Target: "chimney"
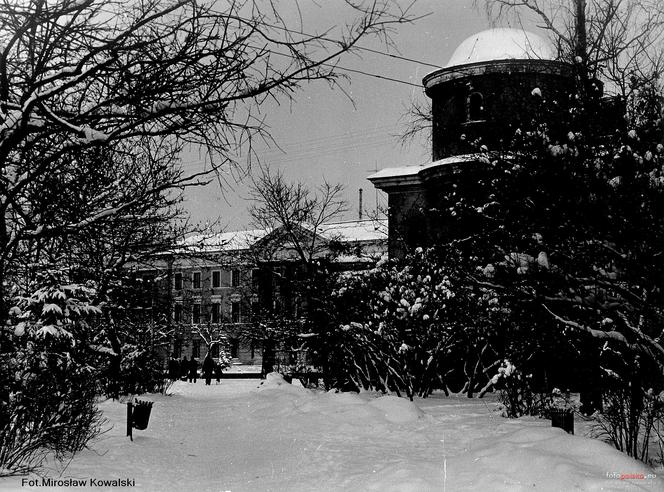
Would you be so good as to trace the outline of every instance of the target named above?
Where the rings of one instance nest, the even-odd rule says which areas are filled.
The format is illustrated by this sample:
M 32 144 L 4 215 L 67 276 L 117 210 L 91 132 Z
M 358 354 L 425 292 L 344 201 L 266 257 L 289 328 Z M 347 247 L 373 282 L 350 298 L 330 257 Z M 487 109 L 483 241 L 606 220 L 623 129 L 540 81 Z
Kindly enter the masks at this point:
M 358 214 L 359 220 L 362 220 L 363 218 L 363 189 L 361 188 L 359 188 L 359 203 Z

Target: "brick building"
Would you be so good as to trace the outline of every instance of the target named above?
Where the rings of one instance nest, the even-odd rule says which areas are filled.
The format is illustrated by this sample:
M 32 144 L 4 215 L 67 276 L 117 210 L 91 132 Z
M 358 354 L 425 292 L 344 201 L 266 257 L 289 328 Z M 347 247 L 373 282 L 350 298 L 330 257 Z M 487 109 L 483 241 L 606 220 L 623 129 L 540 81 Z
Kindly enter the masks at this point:
M 271 231 L 253 230 L 230 232 L 209 236 L 189 236 L 173 253 L 162 255 L 151 264 L 138 269 L 138 274 L 154 285 L 155 299 L 171 313 L 171 321 L 174 334 L 169 354 L 179 358 L 183 356 L 201 358 L 207 354 L 208 341 L 223 339 L 233 361 L 248 364 L 262 364 L 261 340 L 251 338 L 252 325 L 267 313 L 295 319 L 300 315 L 303 306 L 290 285 L 301 273 L 303 261 L 294 248 L 292 237 L 278 228 Z M 316 229 L 303 226 L 298 234 L 307 244 L 316 246 L 308 251 L 312 260 L 325 260 L 333 269 L 346 271 L 364 269 L 373 265 L 387 250 L 387 221 L 364 220 L 323 224 Z M 212 356 L 218 356 L 218 345 L 212 345 Z

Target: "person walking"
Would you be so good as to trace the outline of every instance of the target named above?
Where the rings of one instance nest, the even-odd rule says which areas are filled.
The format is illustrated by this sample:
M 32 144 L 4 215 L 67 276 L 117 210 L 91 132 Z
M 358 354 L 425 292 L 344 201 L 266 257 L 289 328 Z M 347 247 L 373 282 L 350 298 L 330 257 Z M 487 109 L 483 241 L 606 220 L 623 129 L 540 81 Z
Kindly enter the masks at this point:
M 206 386 L 207 385 L 210 385 L 214 368 L 214 362 L 210 355 L 210 352 L 208 352 L 203 362 L 202 368 Z
M 194 357 L 193 358 L 193 354 L 189 363 L 189 370 L 188 381 L 191 382 L 196 383 L 198 374 L 197 375 L 198 367 L 198 363 Z
M 189 370 L 189 361 L 188 361 L 186 356 L 184 356 L 181 361 L 180 364 L 180 379 L 184 382 L 187 378 Z
M 221 362 L 217 361 L 214 363 L 214 367 L 216 382 L 218 384 L 220 384 L 220 380 L 222 376 L 222 367 Z
M 171 379 L 171 381 L 175 381 L 179 379 L 180 377 L 180 372 L 179 361 L 175 358 L 171 356 L 168 366 L 168 371 L 169 379 Z

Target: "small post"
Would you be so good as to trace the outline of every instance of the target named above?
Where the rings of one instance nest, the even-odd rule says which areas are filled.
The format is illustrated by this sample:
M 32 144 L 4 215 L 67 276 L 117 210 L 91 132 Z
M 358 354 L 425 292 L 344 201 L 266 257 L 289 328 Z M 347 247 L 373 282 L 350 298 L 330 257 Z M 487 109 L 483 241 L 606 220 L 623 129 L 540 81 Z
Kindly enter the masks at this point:
M 358 215 L 358 219 L 361 220 L 363 219 L 363 189 L 359 187 L 359 200 Z
M 130 437 L 131 441 L 133 441 L 132 420 L 133 408 L 133 404 L 130 400 L 127 404 L 127 433 L 126 435 Z

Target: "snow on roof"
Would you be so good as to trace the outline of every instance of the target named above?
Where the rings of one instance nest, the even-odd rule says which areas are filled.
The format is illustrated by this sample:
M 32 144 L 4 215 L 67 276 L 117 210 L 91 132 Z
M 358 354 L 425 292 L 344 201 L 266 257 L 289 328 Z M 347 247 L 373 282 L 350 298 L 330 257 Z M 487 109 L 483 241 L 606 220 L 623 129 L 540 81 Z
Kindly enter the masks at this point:
M 210 235 L 199 234 L 190 236 L 180 243 L 180 247 L 178 252 L 213 252 L 246 250 L 256 241 L 264 237 L 268 232 L 264 230 L 256 229 L 255 230 L 233 231 Z
M 457 48 L 445 67 L 449 67 L 481 62 L 510 59 L 534 59 L 555 60 L 555 51 L 553 47 L 545 38 L 533 33 L 519 29 L 503 28 L 494 28 L 477 33 L 464 40 Z
M 319 227 L 320 234 L 329 239 L 346 242 L 369 241 L 377 241 L 387 239 L 387 220 L 363 220 L 324 224 Z
M 179 248 L 175 251 L 180 253 L 223 252 L 248 250 L 254 243 L 267 236 L 269 231 L 258 229 L 253 230 L 233 231 L 210 235 L 199 234 L 190 236 L 180 243 Z M 387 220 L 361 220 L 322 224 L 318 229 L 319 234 L 326 239 L 345 242 L 376 241 L 386 239 L 387 235 Z
M 464 154 L 445 158 L 424 164 L 418 165 L 413 165 L 383 169 L 371 175 L 367 179 L 372 181 L 377 180 L 379 181 L 388 178 L 413 177 L 426 170 L 446 165 L 456 164 L 473 161 L 477 160 L 477 154 Z

